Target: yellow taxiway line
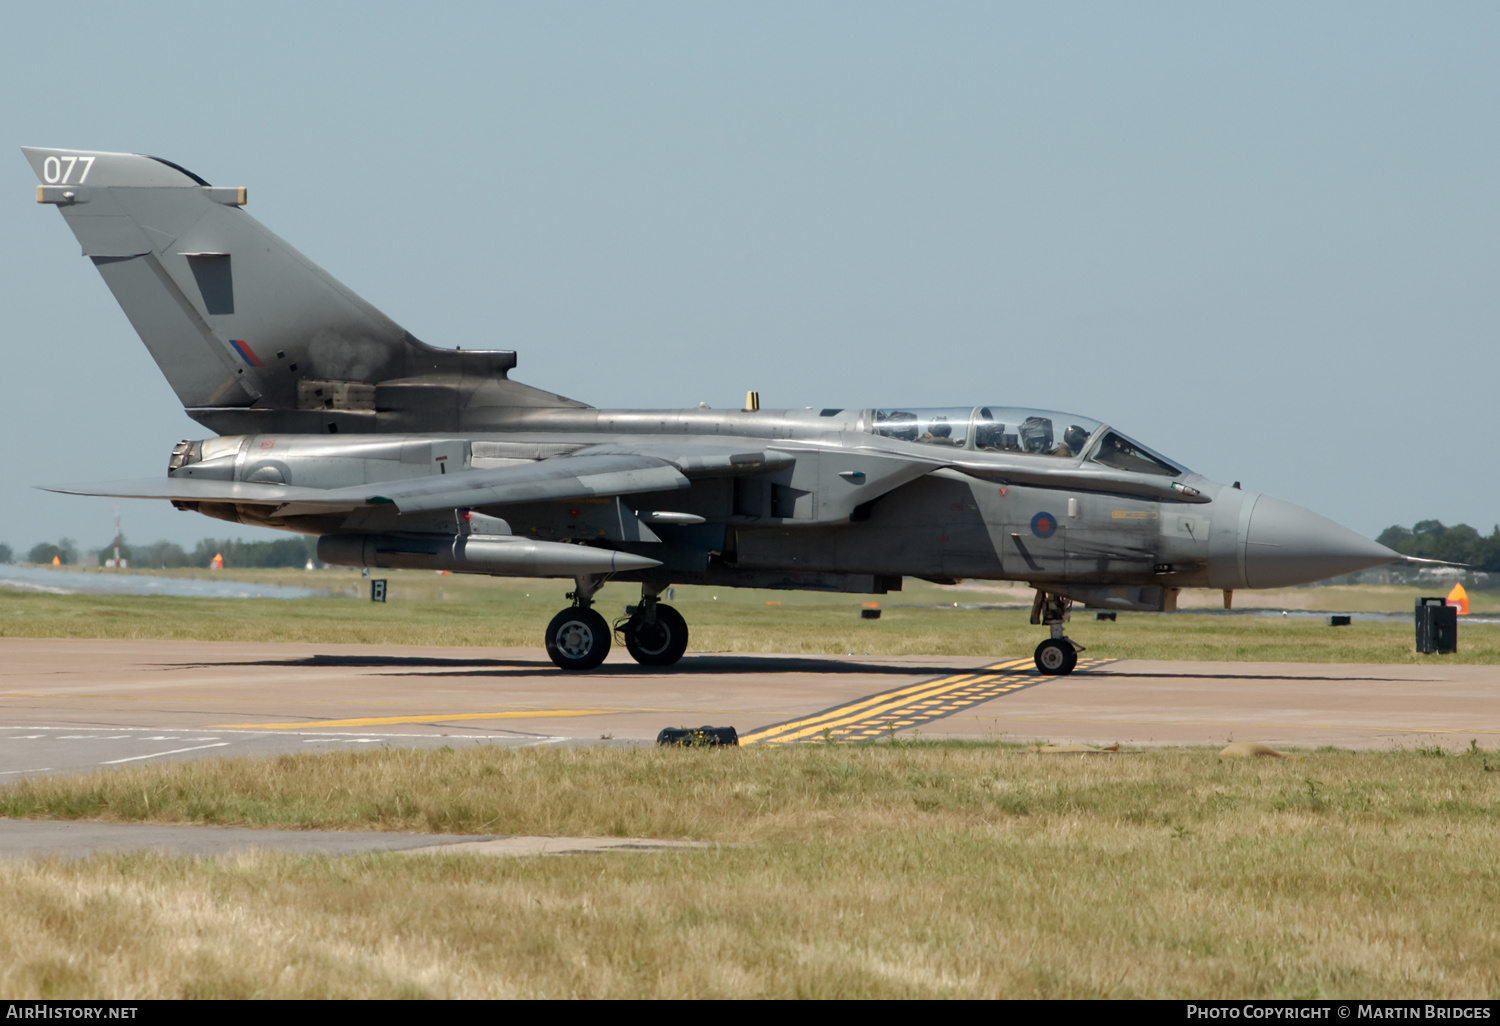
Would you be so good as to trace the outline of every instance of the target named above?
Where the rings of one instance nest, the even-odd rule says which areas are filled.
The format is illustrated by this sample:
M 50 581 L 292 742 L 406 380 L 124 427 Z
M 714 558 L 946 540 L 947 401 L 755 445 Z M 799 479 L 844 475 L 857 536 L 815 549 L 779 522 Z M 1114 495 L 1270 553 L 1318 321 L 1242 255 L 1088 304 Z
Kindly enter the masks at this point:
M 853 715 L 875 715 L 889 707 L 893 700 L 899 705 L 913 704 L 982 679 L 990 679 L 991 671 L 1003 671 L 1012 667 L 1012 663 L 1008 662 L 965 673 L 929 680 L 869 696 L 809 716 L 762 728 L 741 737 L 741 744 L 754 743 L 776 735 L 776 740 L 793 740 L 833 726 Z M 796 737 L 783 737 L 788 731 L 798 731 Z M 1021 665 L 1021 660 L 1015 660 L 1014 665 Z
M 869 739 L 884 732 L 911 727 L 950 715 L 957 711 L 1048 680 L 1030 669 L 1030 659 L 1016 659 L 995 664 L 975 671 L 930 680 L 870 696 L 802 718 L 758 729 L 740 737 L 740 744 L 796 742 L 820 734 L 845 740 Z M 1081 661 L 1081 669 L 1103 664 L 1102 660 Z

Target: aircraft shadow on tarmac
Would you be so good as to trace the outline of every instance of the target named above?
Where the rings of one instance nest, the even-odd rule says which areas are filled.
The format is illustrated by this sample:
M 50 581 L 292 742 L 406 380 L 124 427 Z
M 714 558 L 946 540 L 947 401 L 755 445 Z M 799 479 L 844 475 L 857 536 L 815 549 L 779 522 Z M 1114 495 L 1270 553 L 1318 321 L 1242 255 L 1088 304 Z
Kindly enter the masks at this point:
M 724 654 L 688 655 L 672 667 L 645 668 L 632 663 L 605 664 L 578 678 L 660 676 L 680 673 L 738 675 L 756 673 L 803 673 L 919 676 L 981 671 L 991 661 L 978 656 L 974 667 L 856 662 L 809 656 L 771 656 Z M 157 664 L 164 670 L 218 667 L 388 668 L 395 672 L 386 675 L 521 677 L 542 674 L 561 677 L 575 676 L 555 668 L 549 659 L 509 659 L 418 656 L 345 655 L 315 655 L 301 658 Z M 1353 683 L 1411 683 L 1410 678 L 1326 676 L 1322 675 L 1182 672 L 1121 672 L 1106 665 L 1079 672 L 1076 676 L 1142 680 L 1265 681 Z
M 158 664 L 163 670 L 221 667 L 384 668 L 433 671 L 432 675 L 455 676 L 533 676 L 539 673 L 562 677 L 637 676 L 647 674 L 655 676 L 679 673 L 712 674 L 787 673 L 923 675 L 974 672 L 987 663 L 981 657 L 974 668 L 855 662 L 803 656 L 787 657 L 724 654 L 687 656 L 671 667 L 646 668 L 633 664 L 604 664 L 585 675 L 575 675 L 556 669 L 549 659 L 524 659 L 464 658 L 427 656 L 327 655 L 282 659 L 206 661 L 187 663 Z

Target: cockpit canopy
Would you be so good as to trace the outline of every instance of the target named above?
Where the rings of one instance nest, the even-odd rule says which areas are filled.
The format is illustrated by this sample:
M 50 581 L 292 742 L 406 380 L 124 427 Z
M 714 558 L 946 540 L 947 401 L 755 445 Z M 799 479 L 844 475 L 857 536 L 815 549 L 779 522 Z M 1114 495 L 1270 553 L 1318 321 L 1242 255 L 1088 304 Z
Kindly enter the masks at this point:
M 1095 420 L 1066 413 L 999 406 L 957 408 L 875 409 L 870 430 L 877 435 L 899 440 L 974 451 L 985 451 L 1090 461 L 1119 470 L 1177 478 L 1187 470 Z

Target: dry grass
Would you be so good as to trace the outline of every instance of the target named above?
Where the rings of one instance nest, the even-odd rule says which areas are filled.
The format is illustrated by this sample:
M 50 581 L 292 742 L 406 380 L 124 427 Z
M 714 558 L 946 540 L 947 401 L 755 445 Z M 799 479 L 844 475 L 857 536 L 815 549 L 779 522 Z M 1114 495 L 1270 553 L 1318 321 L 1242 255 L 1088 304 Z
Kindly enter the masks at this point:
M 11 813 L 145 817 L 173 820 L 697 838 L 733 843 L 705 850 L 524 860 L 447 855 L 328 859 L 258 854 L 216 861 L 127 856 L 0 865 L 0 990 L 11 996 L 481 996 L 1480 997 L 1500 995 L 1500 874 L 1492 855 L 1500 782 L 1482 754 L 1316 752 L 1297 759 L 1221 763 L 1207 750 L 1166 750 L 1111 756 L 1038 756 L 999 746 L 898 745 L 695 751 L 597 749 L 362 752 L 165 766 L 67 781 L 33 781 L 4 790 Z
M 742 843 L 806 838 L 810 822 L 820 837 L 842 838 L 892 827 L 963 828 L 1002 815 L 1076 815 L 1159 823 L 1188 823 L 1233 810 L 1325 812 L 1387 822 L 1435 814 L 1488 817 L 1500 811 L 1500 779 L 1490 751 L 1459 755 L 1436 747 L 1387 754 L 1322 751 L 1284 762 L 1222 763 L 1196 749 L 1163 749 L 1083 759 L 1038 757 L 1017 744 L 900 742 L 893 744 L 769 746 L 724 750 L 586 747 L 523 749 L 477 746 L 283 754 L 267 758 L 206 759 L 100 770 L 72 777 L 32 777 L 0 787 L 0 813 L 8 817 L 199 823 L 297 828 L 597 836 L 641 836 Z

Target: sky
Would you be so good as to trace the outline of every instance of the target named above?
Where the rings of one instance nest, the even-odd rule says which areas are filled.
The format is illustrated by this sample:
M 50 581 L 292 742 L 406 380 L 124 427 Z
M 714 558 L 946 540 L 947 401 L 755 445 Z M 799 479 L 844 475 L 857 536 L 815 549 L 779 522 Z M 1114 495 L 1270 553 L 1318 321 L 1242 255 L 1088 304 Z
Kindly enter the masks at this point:
M 1310 507 L 1365 534 L 1427 518 L 1491 529 L 1500 518 L 1494 456 L 1500 265 L 1500 5 L 1355 3 L 639 3 L 77 4 L 0 38 L 0 469 L 0 539 L 20 552 L 66 535 L 91 548 L 112 536 L 112 500 L 55 496 L 32 485 L 159 475 L 175 442 L 212 434 L 188 418 L 56 211 L 38 205 L 21 145 L 153 153 L 220 185 L 249 187 L 249 212 L 418 337 L 434 345 L 518 350 L 515 378 L 602 407 L 735 407 L 755 388 L 764 407 L 1013 405 L 1058 409 L 1102 419 L 1198 472 Z M 119 503 L 128 540 L 276 537 L 146 501 Z

